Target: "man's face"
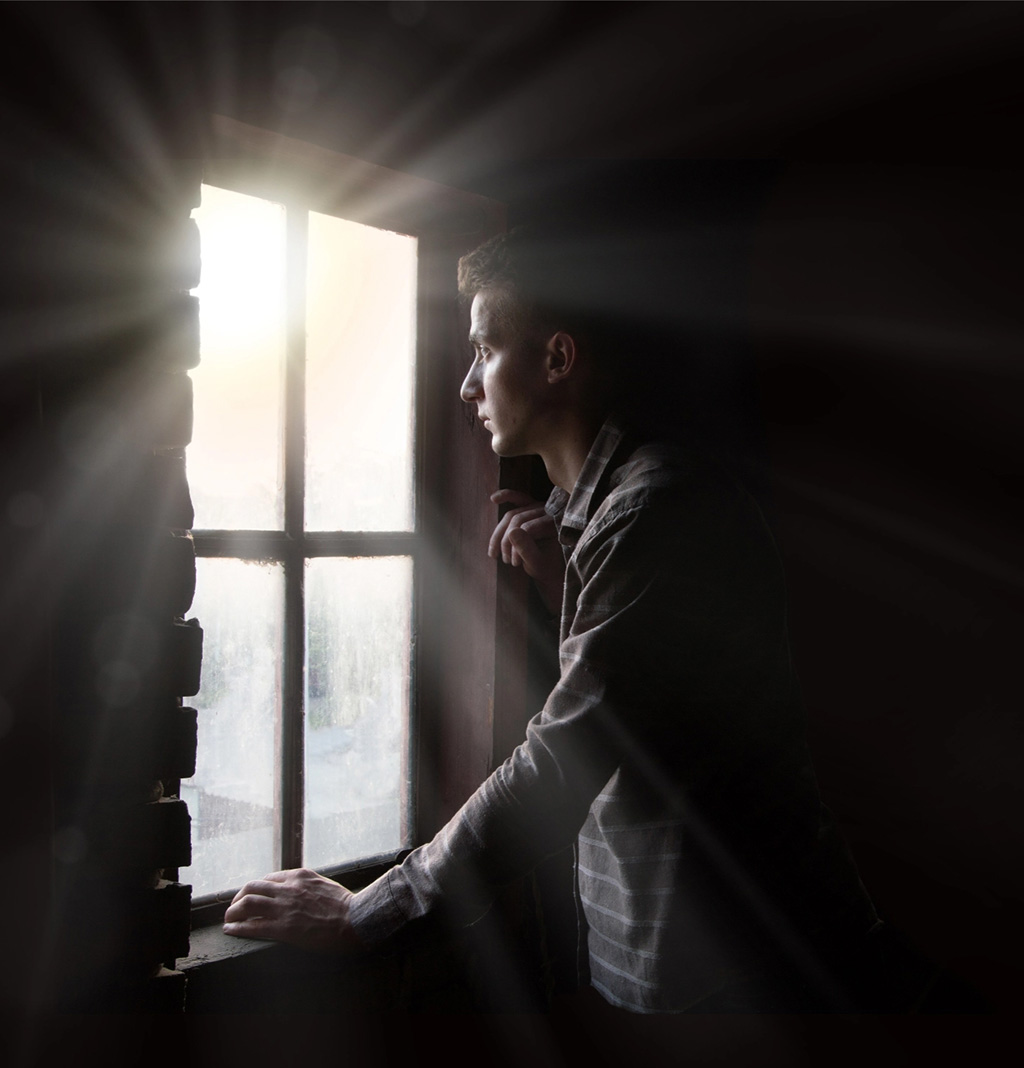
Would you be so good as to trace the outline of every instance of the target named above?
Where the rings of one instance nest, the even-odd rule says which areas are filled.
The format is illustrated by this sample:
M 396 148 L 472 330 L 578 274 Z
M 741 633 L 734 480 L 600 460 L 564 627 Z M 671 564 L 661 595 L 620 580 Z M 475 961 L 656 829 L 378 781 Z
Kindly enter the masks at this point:
M 482 290 L 475 295 L 471 308 L 470 340 L 474 348 L 474 361 L 461 387 L 461 398 L 468 403 L 475 403 L 478 417 L 491 433 L 493 452 L 503 456 L 516 456 L 541 452 L 544 428 L 543 412 L 546 395 L 545 346 L 539 338 L 524 336 L 522 331 L 508 326 L 499 314 L 502 294 L 495 290 Z

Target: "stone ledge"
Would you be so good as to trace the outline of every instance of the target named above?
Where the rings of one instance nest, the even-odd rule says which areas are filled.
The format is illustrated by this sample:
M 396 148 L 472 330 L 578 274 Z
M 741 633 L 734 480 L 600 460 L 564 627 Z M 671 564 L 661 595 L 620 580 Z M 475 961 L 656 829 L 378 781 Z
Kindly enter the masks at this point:
M 268 949 L 277 944 L 271 941 L 236 937 L 224 933 L 220 923 L 192 930 L 190 937 L 190 954 L 178 960 L 176 966 L 179 971 L 187 972 L 204 965 L 246 956 L 253 953 Z

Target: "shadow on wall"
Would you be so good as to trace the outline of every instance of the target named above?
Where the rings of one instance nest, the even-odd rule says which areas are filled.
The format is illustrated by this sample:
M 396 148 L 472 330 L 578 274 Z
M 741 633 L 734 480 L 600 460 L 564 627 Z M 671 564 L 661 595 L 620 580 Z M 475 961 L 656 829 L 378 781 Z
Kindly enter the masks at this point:
M 792 166 L 777 185 L 755 234 L 751 316 L 771 462 L 777 531 L 789 575 L 793 637 L 823 792 L 836 811 L 880 911 L 934 959 L 973 984 L 999 1007 L 1014 1003 L 1023 988 L 1024 926 L 1014 905 L 1024 893 L 1019 871 L 1006 860 L 1022 847 L 1019 778 L 1022 743 L 1016 663 L 1024 624 L 1024 571 L 1019 564 L 1021 509 L 1019 414 L 1024 397 L 1019 299 L 1024 279 L 1014 251 L 1024 237 L 1016 174 L 955 169 Z

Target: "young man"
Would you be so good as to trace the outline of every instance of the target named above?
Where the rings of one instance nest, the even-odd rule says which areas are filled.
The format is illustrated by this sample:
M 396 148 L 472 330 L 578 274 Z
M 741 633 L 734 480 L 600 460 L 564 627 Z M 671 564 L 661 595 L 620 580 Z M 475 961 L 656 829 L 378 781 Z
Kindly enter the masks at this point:
M 228 933 L 341 949 L 377 945 L 409 923 L 438 912 L 465 924 L 482 915 L 498 888 L 566 845 L 576 843 L 577 894 L 584 916 L 590 984 L 612 1005 L 636 1012 L 850 1010 L 850 982 L 878 918 L 817 794 L 788 647 L 783 577 L 771 537 L 755 503 L 729 476 L 694 450 L 646 439 L 634 414 L 616 411 L 628 385 L 622 352 L 588 277 L 532 236 L 516 232 L 490 241 L 460 262 L 460 292 L 472 301 L 470 338 L 476 355 L 461 390 L 502 456 L 541 455 L 554 488 L 546 506 L 506 491 L 494 500 L 512 505 L 491 539 L 491 553 L 530 572 L 550 608 L 561 611 L 560 680 L 514 754 L 483 784 L 439 835 L 358 895 L 306 870 L 277 873 L 243 887 L 225 914 Z M 633 375 L 649 374 L 649 390 L 658 390 L 657 367 L 634 364 Z

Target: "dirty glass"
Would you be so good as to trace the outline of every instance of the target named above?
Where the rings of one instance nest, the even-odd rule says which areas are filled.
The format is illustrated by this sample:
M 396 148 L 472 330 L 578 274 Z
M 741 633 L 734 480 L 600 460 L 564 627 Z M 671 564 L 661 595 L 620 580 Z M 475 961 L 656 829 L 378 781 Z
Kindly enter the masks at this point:
M 204 184 L 201 206 L 192 213 L 200 229 L 202 266 L 201 283 L 194 292 L 200 302 L 201 363 L 191 373 L 194 385 L 194 430 L 187 461 L 197 529 L 281 529 L 283 524 L 282 466 L 283 393 L 286 340 L 285 265 L 285 211 L 283 205 Z
M 306 527 L 311 530 L 411 531 L 413 527 L 412 456 L 417 239 L 310 211 L 308 237 L 306 376 L 307 428 Z
M 407 557 L 321 558 L 307 561 L 306 582 L 305 807 L 304 864 L 320 867 L 395 850 L 406 844 L 405 818 L 408 795 L 406 759 L 409 698 L 412 595 L 412 560 Z
M 197 559 L 197 590 L 192 610 L 205 629 L 201 689 L 193 700 L 199 712 L 197 765 L 194 777 L 181 783 L 181 798 L 187 801 L 192 820 L 192 866 L 182 870 L 181 879 L 192 883 L 195 896 L 235 886 L 280 867 L 274 852 L 275 734 L 280 700 L 284 594 L 282 565 L 264 565 L 229 559 Z

